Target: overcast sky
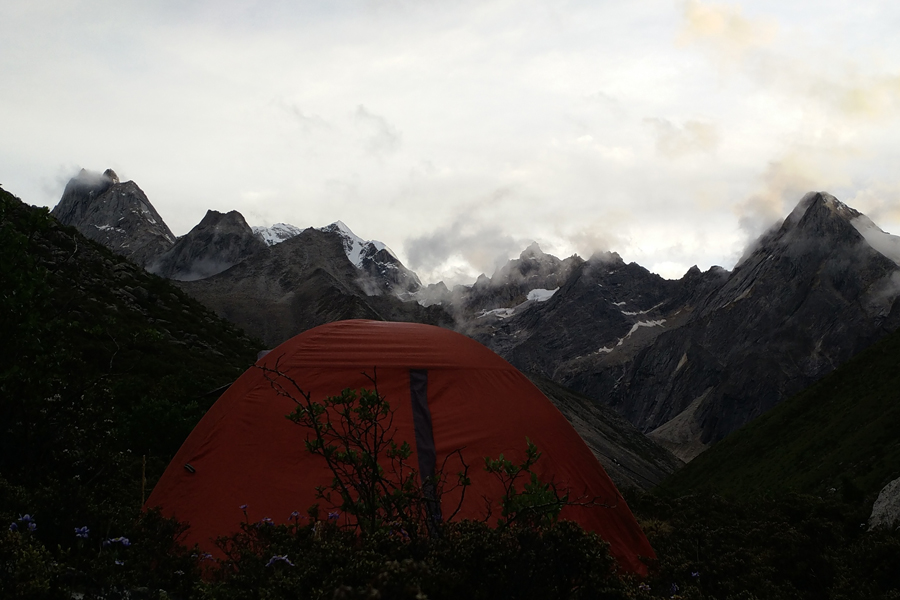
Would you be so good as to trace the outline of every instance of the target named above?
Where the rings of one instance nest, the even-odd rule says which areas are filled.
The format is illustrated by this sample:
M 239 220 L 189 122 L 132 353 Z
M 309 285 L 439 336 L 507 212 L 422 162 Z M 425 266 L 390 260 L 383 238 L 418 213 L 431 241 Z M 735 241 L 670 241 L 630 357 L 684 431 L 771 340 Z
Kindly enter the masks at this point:
M 559 257 L 610 249 L 666 277 L 680 277 L 691 265 L 732 267 L 748 241 L 788 212 L 807 190 L 825 190 L 868 215 L 885 230 L 900 234 L 900 3 L 893 1 L 800 1 L 708 2 L 700 0 L 552 1 L 509 0 L 153 1 L 3 0 L 0 11 L 0 184 L 30 204 L 55 206 L 67 180 L 83 167 L 98 171 L 110 168 L 141 187 L 176 235 L 185 234 L 210 209 L 240 211 L 251 225 L 322 226 L 341 219 L 359 236 L 384 241 L 425 280 L 471 281 L 535 242 Z

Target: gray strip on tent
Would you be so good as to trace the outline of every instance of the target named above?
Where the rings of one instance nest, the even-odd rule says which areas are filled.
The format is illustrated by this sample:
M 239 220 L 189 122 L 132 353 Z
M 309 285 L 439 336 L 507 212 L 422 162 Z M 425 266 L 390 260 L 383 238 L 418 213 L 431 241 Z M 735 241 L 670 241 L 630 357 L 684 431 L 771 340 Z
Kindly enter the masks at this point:
M 427 386 L 428 374 L 427 370 L 417 369 L 410 369 L 410 393 L 415 433 L 415 439 L 419 470 L 419 476 L 426 502 L 426 509 L 432 519 L 440 521 L 441 517 L 440 507 L 436 497 L 436 493 L 434 477 L 436 472 L 436 450 L 433 436 L 432 421 L 427 398 Z

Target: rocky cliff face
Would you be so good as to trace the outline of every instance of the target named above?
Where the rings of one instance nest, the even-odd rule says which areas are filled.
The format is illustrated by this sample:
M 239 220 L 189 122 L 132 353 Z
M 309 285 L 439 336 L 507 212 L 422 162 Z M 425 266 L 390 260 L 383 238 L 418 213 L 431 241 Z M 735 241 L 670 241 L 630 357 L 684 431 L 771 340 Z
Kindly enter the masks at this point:
M 191 281 L 212 276 L 229 268 L 257 252 L 266 250 L 268 246 L 250 227 L 238 211 L 230 211 L 227 215 L 210 209 L 201 222 L 184 236 L 178 239 L 174 246 L 151 261 L 147 266 L 148 271 L 170 279 L 181 281 Z
M 662 332 L 682 325 L 691 310 L 691 298 L 699 294 L 725 271 L 715 270 L 703 275 L 695 267 L 680 281 L 666 280 L 633 263 L 627 265 L 616 253 L 598 253 L 586 261 L 579 261 L 559 289 L 547 301 L 522 304 L 510 314 L 487 314 L 476 319 L 472 332 L 476 338 L 505 356 L 520 368 L 554 378 L 574 364 L 577 371 L 595 361 L 608 360 L 612 354 L 620 361 L 650 343 Z
M 102 175 L 82 169 L 80 173 L 68 183 L 60 201 L 50 213 L 61 223 L 75 227 L 85 236 L 101 243 L 121 255 L 142 266 L 146 266 L 153 258 L 171 248 L 175 242 L 175 237 L 140 188 L 132 181 L 121 183 L 114 171 L 108 169 Z

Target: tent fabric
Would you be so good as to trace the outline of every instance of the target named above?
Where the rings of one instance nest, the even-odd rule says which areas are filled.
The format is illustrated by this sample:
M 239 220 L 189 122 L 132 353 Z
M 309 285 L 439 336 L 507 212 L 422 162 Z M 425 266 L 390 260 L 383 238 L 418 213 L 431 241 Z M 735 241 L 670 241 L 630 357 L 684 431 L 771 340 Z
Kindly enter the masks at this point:
M 503 489 L 496 477 L 483 470 L 484 458 L 502 454 L 517 463 L 525 458 L 526 436 L 543 452 L 534 469 L 545 481 L 551 480 L 570 493 L 570 499 L 596 500 L 593 506 L 566 506 L 560 515 L 605 538 L 623 571 L 645 574 L 647 569 L 639 557 L 655 556 L 626 503 L 598 461 L 564 417 L 528 379 L 506 361 L 476 341 L 449 330 L 421 324 L 352 320 L 322 325 L 291 338 L 261 358 L 256 365 L 278 369 L 295 380 L 316 401 L 346 390 L 373 387 L 367 376 L 376 376 L 378 389 L 394 410 L 395 442 L 408 441 L 413 449 L 410 465 L 438 465 L 459 449 L 469 468 L 471 483 L 457 518 L 484 519 L 486 515 L 484 496 L 494 501 L 493 519 L 497 519 Z M 306 430 L 285 418 L 295 407 L 293 400 L 276 394 L 262 369 L 251 367 L 224 393 L 192 431 L 145 503 L 190 524 L 185 543 L 213 552 L 215 538 L 238 531 L 246 513 L 251 522 L 270 517 L 275 523 L 287 522 L 293 510 L 302 514 L 315 502 L 315 486 L 330 483 L 332 477 L 323 459 L 305 450 Z M 446 517 L 459 503 L 458 490 L 441 497 L 441 511 Z M 454 455 L 446 468 L 450 478 L 461 468 Z M 423 431 L 423 419 L 430 421 L 431 432 Z

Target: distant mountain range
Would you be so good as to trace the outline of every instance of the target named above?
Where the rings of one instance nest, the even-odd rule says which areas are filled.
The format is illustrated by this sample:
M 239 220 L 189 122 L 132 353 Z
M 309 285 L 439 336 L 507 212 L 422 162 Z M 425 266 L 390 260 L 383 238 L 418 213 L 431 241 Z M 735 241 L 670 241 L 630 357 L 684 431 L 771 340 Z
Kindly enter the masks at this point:
M 320 229 L 292 230 L 282 224 L 271 230 L 251 230 L 239 213 L 209 211 L 201 223 L 157 255 L 145 261 L 147 269 L 170 277 L 181 290 L 258 337 L 266 339 L 270 348 L 298 331 L 332 320 L 356 318 L 407 320 L 453 325 L 448 313 L 438 305 L 426 307 L 416 301 L 402 301 L 396 296 L 413 294 L 420 284 L 415 274 L 405 268 L 384 244 L 357 239 L 342 222 Z M 536 376 L 535 382 L 571 422 L 620 487 L 651 488 L 682 465 L 680 461 L 610 409 L 564 387 Z M 119 290 L 114 283 L 122 274 L 103 274 L 109 282 L 103 289 L 108 295 L 133 300 L 132 296 L 143 294 L 140 288 Z M 90 232 L 104 218 L 115 223 L 118 215 L 98 209 L 80 211 L 94 215 L 93 221 L 74 225 Z M 88 250 L 63 254 L 70 261 L 70 284 L 79 285 L 81 265 L 76 258 Z M 188 307 L 179 311 L 178 318 L 187 322 L 209 319 Z M 205 348 L 207 341 L 201 336 L 192 336 L 184 348 Z M 170 283 L 144 272 L 144 278 L 157 281 L 162 290 Z M 132 246 L 118 244 L 112 249 L 124 255 Z M 100 194 L 83 194 L 83 202 L 93 202 Z M 77 234 L 65 239 L 75 248 L 79 248 Z M 127 309 L 110 304 L 106 309 L 117 314 Z M 155 356 L 154 364 L 166 364 L 166 355 Z M 93 262 L 84 268 L 98 270 Z M 133 208 L 126 204 L 121 209 L 128 211 Z M 108 181 L 108 186 L 122 185 Z
M 84 172 L 70 183 L 53 215 L 151 270 L 176 280 L 184 290 L 271 346 L 321 322 L 354 317 L 427 322 L 458 329 L 487 345 L 525 372 L 563 384 L 615 409 L 635 426 L 688 461 L 710 445 L 805 388 L 900 325 L 900 239 L 883 232 L 865 216 L 825 193 L 808 193 L 787 218 L 754 242 L 732 272 L 716 266 L 703 273 L 694 266 L 679 280 L 666 280 L 612 252 L 562 259 L 543 253 L 535 243 L 489 278 L 483 275 L 471 286 L 424 285 L 383 243 L 358 239 L 341 221 L 320 229 L 301 229 L 283 224 L 254 230 L 234 211 L 224 215 L 212 211 L 190 232 L 176 241 L 135 184 Z

